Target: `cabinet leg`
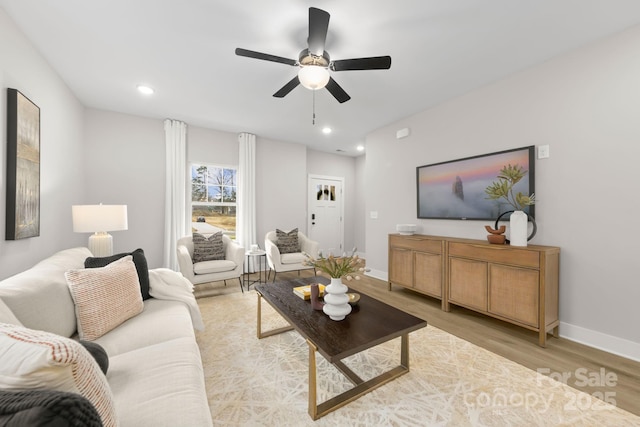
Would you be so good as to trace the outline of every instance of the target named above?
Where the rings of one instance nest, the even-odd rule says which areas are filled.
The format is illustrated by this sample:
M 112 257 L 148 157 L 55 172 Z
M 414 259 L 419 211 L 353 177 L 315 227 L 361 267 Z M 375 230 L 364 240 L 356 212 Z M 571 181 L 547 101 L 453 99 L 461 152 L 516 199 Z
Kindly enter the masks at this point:
M 546 348 L 546 331 L 544 330 L 540 330 L 539 333 L 539 346 L 545 348 Z
M 392 285 L 390 281 L 388 284 L 388 291 L 392 291 Z

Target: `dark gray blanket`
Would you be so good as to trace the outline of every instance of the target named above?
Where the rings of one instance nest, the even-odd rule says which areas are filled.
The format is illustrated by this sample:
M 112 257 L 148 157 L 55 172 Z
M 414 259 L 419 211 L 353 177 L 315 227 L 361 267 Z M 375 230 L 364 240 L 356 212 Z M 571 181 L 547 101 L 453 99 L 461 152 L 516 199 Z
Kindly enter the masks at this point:
M 102 423 L 96 410 L 88 400 L 79 394 L 48 390 L 8 391 L 0 389 L 0 427 L 70 427 L 103 427 Z

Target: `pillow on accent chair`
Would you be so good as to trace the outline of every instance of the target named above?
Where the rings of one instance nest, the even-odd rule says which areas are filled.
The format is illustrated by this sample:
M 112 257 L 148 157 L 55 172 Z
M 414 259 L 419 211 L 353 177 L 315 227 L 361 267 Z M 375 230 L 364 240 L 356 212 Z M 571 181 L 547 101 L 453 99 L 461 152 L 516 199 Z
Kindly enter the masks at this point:
M 141 290 L 143 300 L 151 298 L 149 291 L 149 279 L 148 264 L 143 249 L 139 248 L 134 251 L 129 253 L 121 253 L 106 257 L 89 257 L 86 259 L 84 264 L 85 268 L 96 268 L 103 267 L 111 263 L 128 255 L 132 255 L 140 283 L 140 292 Z
M 298 228 L 294 228 L 292 231 L 286 232 L 276 229 L 276 234 L 277 238 L 276 245 L 278 249 L 281 254 L 296 253 L 301 251 L 300 245 L 298 237 Z
M 92 341 L 98 338 L 141 312 L 144 307 L 140 290 L 138 276 L 131 256 L 126 256 L 103 267 L 87 269 L 72 270 L 66 271 L 65 276 L 75 305 L 76 313 L 78 334 L 80 339 Z
M 29 329 L 21 326 L 2 323 L 0 327 L 0 390 L 52 390 L 76 393 L 88 399 L 97 411 L 105 427 L 114 427 L 118 425 L 113 396 L 105 376 L 87 350 L 77 341 L 51 333 Z
M 203 235 L 198 233 L 194 233 L 192 238 L 194 247 L 194 263 L 213 260 L 225 260 L 225 254 L 224 245 L 222 237 L 223 235 L 221 231 L 213 234 L 208 238 Z

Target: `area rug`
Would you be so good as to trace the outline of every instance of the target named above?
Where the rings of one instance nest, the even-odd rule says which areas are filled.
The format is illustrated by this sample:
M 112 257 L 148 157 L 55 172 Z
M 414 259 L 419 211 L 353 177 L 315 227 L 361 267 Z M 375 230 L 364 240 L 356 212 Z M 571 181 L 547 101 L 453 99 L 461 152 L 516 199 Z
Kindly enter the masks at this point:
M 314 422 L 308 415 L 308 345 L 294 330 L 259 340 L 256 336 L 256 316 L 257 294 L 253 291 L 197 299 L 207 330 L 196 333 L 203 360 L 208 398 L 214 425 L 219 426 L 597 426 L 605 425 L 640 426 L 640 418 L 499 356 L 431 326 L 410 334 L 410 372 Z M 366 380 L 398 364 L 401 343 L 399 338 L 344 360 L 347 365 Z M 317 354 L 318 400 L 323 401 L 351 387 L 341 373 Z M 267 304 L 263 303 L 263 330 L 286 325 L 283 319 Z

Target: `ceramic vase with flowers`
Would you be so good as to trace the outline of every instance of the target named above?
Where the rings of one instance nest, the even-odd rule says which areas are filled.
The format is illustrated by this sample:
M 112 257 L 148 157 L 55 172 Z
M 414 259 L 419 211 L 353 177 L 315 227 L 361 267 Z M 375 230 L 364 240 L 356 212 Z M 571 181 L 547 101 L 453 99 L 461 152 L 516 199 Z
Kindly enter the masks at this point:
M 355 247 L 350 255 L 344 254 L 338 257 L 331 255 L 324 257 L 321 252 L 316 259 L 306 254 L 305 265 L 314 267 L 317 270 L 327 275 L 331 278 L 331 283 L 325 287 L 323 312 L 329 316 L 332 320 L 338 321 L 342 320 L 351 312 L 352 308 L 349 303 L 348 288 L 343 282 L 343 280 L 360 280 L 358 273 L 366 271 L 364 267 L 365 262 L 355 254 L 356 250 Z
M 514 193 L 514 187 L 528 173 L 521 166 L 508 164 L 501 169 L 498 177 L 498 181 L 495 181 L 489 186 L 485 190 L 488 199 L 495 200 L 504 199 L 514 209 L 510 216 L 510 244 L 513 246 L 527 246 L 528 237 L 527 228 L 529 217 L 524 211 L 525 207 L 535 204 L 535 194 L 526 195 L 521 192 Z

